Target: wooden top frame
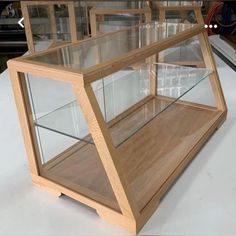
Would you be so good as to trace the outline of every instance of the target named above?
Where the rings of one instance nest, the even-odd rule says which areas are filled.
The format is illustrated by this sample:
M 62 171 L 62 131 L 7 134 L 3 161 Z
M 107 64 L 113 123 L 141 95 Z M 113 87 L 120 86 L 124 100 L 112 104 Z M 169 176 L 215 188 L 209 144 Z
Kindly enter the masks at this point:
M 130 29 L 140 27 L 138 26 L 128 27 L 119 31 L 111 32 L 88 39 L 83 40 L 77 43 L 72 43 L 47 50 L 47 52 L 39 52 L 33 55 L 29 55 L 25 56 L 15 59 L 9 61 L 9 65 L 14 65 L 18 69 L 26 73 L 31 73 L 42 74 L 50 78 L 59 79 L 66 82 L 76 82 L 81 85 L 85 85 L 117 71 L 131 64 L 139 61 L 153 55 L 153 52 L 158 52 L 164 50 L 169 47 L 205 31 L 204 25 L 194 25 L 188 29 L 184 30 L 164 39 L 160 39 L 141 48 L 136 49 L 112 59 L 90 67 L 85 69 L 79 69 L 65 68 L 65 66 L 48 64 L 31 60 L 37 56 L 42 56 L 46 55 L 51 52 L 67 47 L 78 45 L 86 41 L 92 41 L 96 39 L 121 32 L 126 31 Z M 66 77 L 62 76 L 62 72 L 67 73 Z M 171 23 L 163 23 L 166 24 L 173 24 Z M 56 74 L 50 73 L 52 72 Z

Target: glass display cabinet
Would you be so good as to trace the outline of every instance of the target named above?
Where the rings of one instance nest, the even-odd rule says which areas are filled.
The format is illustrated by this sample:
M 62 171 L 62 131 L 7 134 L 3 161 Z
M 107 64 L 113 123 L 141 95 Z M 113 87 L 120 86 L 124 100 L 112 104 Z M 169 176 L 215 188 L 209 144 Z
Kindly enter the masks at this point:
M 65 194 L 95 209 L 101 218 L 135 233 L 139 231 L 152 215 L 165 193 L 184 168 L 226 118 L 226 107 L 210 45 L 203 25 L 150 22 L 104 34 L 79 42 L 53 48 L 46 51 L 10 60 L 8 65 L 32 177 L 33 183 L 57 195 Z M 156 62 L 156 54 L 193 36 L 198 36 L 206 68 L 195 68 Z
M 58 45 L 63 43 L 74 42 L 83 39 L 88 35 L 89 35 L 87 23 L 88 20 L 86 16 L 86 7 L 81 5 L 79 1 L 75 2 L 76 1 L 21 1 L 21 7 L 24 20 L 25 29 L 29 51 L 31 53 L 38 51 L 44 50 Z
M 100 33 L 106 33 L 111 31 L 118 30 L 125 27 L 140 24 L 146 22 L 151 22 L 151 10 L 145 1 L 143 2 L 137 2 L 134 7 L 134 3 L 128 5 L 128 3 L 123 6 L 114 6 L 114 4 L 111 6 L 93 7 L 90 11 L 90 17 L 91 35 L 94 36 Z

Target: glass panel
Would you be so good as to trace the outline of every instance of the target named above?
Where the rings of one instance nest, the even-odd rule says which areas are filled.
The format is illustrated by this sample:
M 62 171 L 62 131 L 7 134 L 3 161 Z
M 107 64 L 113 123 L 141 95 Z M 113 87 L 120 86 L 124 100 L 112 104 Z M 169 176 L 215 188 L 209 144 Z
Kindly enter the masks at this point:
M 184 11 L 174 10 L 176 11 L 171 10 L 171 11 L 166 10 L 166 21 L 170 23 L 185 23 L 185 24 L 189 23 L 193 24 L 196 23 L 196 19 L 195 14 L 193 10 Z
M 89 135 L 89 131 L 82 112 L 79 106 L 76 106 L 76 110 L 71 104 L 76 100 L 71 85 L 60 81 L 57 81 L 27 74 L 26 76 L 28 80 L 28 85 L 30 90 L 32 105 L 34 113 L 34 118 L 36 122 L 38 126 L 62 133 L 67 132 L 71 133 L 76 135 L 70 135 L 70 137 L 90 143 L 93 143 L 91 136 Z M 72 122 L 70 126 L 72 130 L 68 130 L 68 127 L 66 123 L 70 119 Z M 38 123 L 39 118 L 45 122 L 43 123 Z M 46 126 L 43 124 L 47 124 Z M 56 128 L 59 127 L 59 129 Z
M 121 145 L 124 141 L 128 139 L 149 122 L 174 103 L 189 91 L 191 90 L 211 74 L 211 70 L 187 67 L 164 64 L 136 64 L 93 83 L 92 86 L 99 105 L 105 120 L 110 128 L 109 128 L 115 146 Z M 78 125 L 78 119 L 81 113 L 77 103 L 74 101 L 36 120 L 37 125 L 50 129 L 81 140 L 80 132 L 76 128 Z M 150 76 L 156 76 L 156 71 L 158 78 L 157 82 L 158 86 L 157 95 L 163 100 L 156 99 L 150 96 L 150 84 L 149 80 Z M 128 109 L 133 106 L 138 106 L 133 110 Z M 55 122 L 56 117 L 57 121 Z
M 133 25 L 137 25 L 145 22 L 145 18 L 144 14 L 115 14 L 111 15 L 107 14 L 105 15 L 97 15 L 96 18 L 97 28 L 97 32 L 104 33 L 113 31 L 121 29 L 125 27 L 128 27 Z
M 54 7 L 54 8 L 56 20 L 56 25 L 57 41 L 70 41 L 71 39 L 69 22 L 69 18 L 68 7 L 67 5 L 60 4 L 52 6 Z
M 118 72 L 106 77 L 103 79 L 93 82 L 92 86 L 99 105 L 104 117 L 105 121 L 108 122 L 115 118 L 118 115 L 126 110 L 131 106 L 135 104 L 149 95 L 150 95 L 149 86 L 149 79 L 148 65 L 142 64 L 135 67 L 129 67 L 124 70 Z
M 45 165 L 50 162 L 53 158 L 57 156 L 78 142 L 77 140 L 61 134 L 57 132 L 52 132 L 51 130 L 36 126 L 35 129 L 36 129 L 39 146 L 41 154 L 41 161 L 43 165 Z
M 39 5 L 29 5 L 28 8 L 31 27 L 36 51 L 44 50 L 55 44 L 65 41 L 71 41 L 70 32 L 68 12 L 68 6 L 63 4 L 47 5 Z
M 89 131 L 83 115 L 78 104 L 75 101 L 75 97 L 71 85 L 61 82 L 31 75 L 26 75 L 27 87 L 33 114 L 33 125 L 32 129 L 35 131 L 36 137 L 34 141 L 39 148 L 40 156 L 40 175 L 68 188 L 80 193 L 119 211 L 120 209 L 118 205 L 109 181 L 102 164 L 100 158 Z M 41 123 L 38 121 L 45 121 Z
M 63 82 L 49 79 L 29 74 L 26 74 L 26 78 L 27 78 L 31 96 L 32 96 L 32 100 L 34 112 L 35 119 L 37 119 L 61 107 L 66 104 L 70 103 L 76 99 L 72 89 L 71 85 Z
M 120 32 L 115 32 L 109 35 L 105 35 L 99 38 L 93 38 L 89 40 L 79 43 L 75 45 L 71 45 L 56 49 L 49 52 L 47 54 L 29 57 L 26 59 L 50 64 L 62 65 L 62 66 L 70 68 L 83 69 L 93 66 L 99 63 L 105 62 L 115 58 L 131 51 L 151 44 L 158 41 L 160 39 L 167 38 L 179 32 L 184 31 L 193 27 L 193 25 L 189 24 L 160 23 L 157 22 L 154 22 L 141 26 L 134 27 Z M 111 50 L 111 48 L 115 48 L 117 50 Z
M 164 62 L 174 64 L 197 67 L 204 67 L 204 61 L 200 46 L 199 41 L 197 37 L 193 37 L 188 39 L 165 50 L 159 53 L 159 57 L 158 61 L 160 62 Z

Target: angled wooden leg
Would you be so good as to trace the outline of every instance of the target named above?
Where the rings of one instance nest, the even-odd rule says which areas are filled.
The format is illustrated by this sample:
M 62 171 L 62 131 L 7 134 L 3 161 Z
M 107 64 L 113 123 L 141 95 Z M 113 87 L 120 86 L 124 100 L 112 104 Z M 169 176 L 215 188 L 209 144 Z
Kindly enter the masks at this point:
M 43 183 L 43 182 L 38 179 L 37 176 L 33 175 L 31 175 L 32 177 L 32 181 L 34 185 L 44 190 L 53 195 L 57 197 L 59 197 L 63 194 L 60 192 L 59 192 L 56 190 L 52 188 L 50 188 L 44 184 Z
M 129 218 L 119 213 L 114 213 L 103 211 L 98 211 L 98 210 L 96 211 L 100 218 L 111 224 L 124 228 L 131 233 L 136 235 L 138 232 L 136 220 Z
M 94 141 L 102 163 L 106 172 L 114 193 L 123 215 L 129 218 L 134 219 L 138 218 L 139 213 L 135 199 L 121 170 L 118 156 L 117 149 L 115 149 L 102 114 L 93 91 L 91 85 L 88 85 L 83 88 L 76 84 L 73 87 L 79 103 L 83 112 L 88 125 L 89 129 Z
M 215 97 L 216 103 L 217 108 L 222 111 L 226 111 L 227 110 L 225 101 L 218 75 L 214 59 L 210 43 L 209 44 L 208 36 L 206 32 L 205 32 L 198 34 L 199 41 L 203 56 L 206 67 L 207 68 L 213 71 L 213 72 L 210 76 L 210 80 L 213 92 Z
M 31 174 L 37 175 L 38 176 L 40 171 L 42 167 L 42 164 L 40 158 L 40 154 L 38 146 L 36 140 L 37 140 L 33 122 L 31 106 L 28 93 L 27 90 L 26 80 L 24 74 L 20 73 L 18 73 L 8 62 L 8 66 L 13 90 L 17 109 L 18 109 L 18 114 L 19 118 L 24 141 L 28 159 L 29 166 Z

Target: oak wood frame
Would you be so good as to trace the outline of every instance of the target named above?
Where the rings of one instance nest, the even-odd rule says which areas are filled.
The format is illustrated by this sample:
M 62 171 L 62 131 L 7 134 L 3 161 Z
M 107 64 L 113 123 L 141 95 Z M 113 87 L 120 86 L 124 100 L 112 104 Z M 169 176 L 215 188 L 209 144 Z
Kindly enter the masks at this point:
M 213 133 L 224 121 L 226 117 L 227 109 L 218 76 L 210 45 L 208 41 L 206 32 L 202 25 L 197 25 L 192 28 L 160 41 L 130 52 L 125 55 L 89 68 L 84 70 L 66 69 L 61 66 L 51 65 L 46 65 L 42 63 L 30 62 L 25 59 L 32 56 L 26 56 L 8 61 L 8 64 L 16 103 L 28 158 L 29 165 L 32 177 L 33 183 L 51 192 L 56 195 L 64 194 L 81 202 L 95 209 L 101 217 L 110 222 L 125 228 L 133 233 L 137 233 L 143 226 L 156 209 L 162 197 L 171 185 L 190 161 L 196 154 Z M 176 166 L 175 170 L 142 210 L 138 210 L 134 200 L 133 192 L 128 188 L 127 182 L 120 168 L 119 159 L 119 152 L 114 146 L 106 125 L 91 87 L 92 82 L 112 73 L 118 71 L 126 66 L 148 57 L 169 47 L 195 35 L 198 35 L 201 42 L 201 47 L 204 57 L 205 63 L 208 68 L 213 70 L 210 80 L 217 103 L 217 110 L 221 113 L 218 118 L 202 137 L 199 142 L 194 145 L 191 150 L 185 158 L 183 162 Z M 33 120 L 30 108 L 29 98 L 27 92 L 25 79 L 22 73 L 30 73 L 36 75 L 44 76 L 51 79 L 63 81 L 72 85 L 78 101 L 84 114 L 101 160 L 105 169 L 120 208 L 120 211 L 107 206 L 83 194 L 72 190 L 41 176 L 41 167 L 38 147 L 35 138 L 34 127 L 32 126 Z M 47 53 L 41 51 L 41 55 Z M 101 35 L 96 38 L 104 36 Z
M 146 6 L 145 8 L 135 9 L 121 9 L 103 8 L 99 8 L 93 7 L 89 12 L 90 17 L 91 35 L 93 36 L 97 35 L 97 16 L 101 16 L 102 17 L 105 15 L 109 15 L 114 14 L 112 15 L 119 14 L 137 14 L 144 15 L 146 23 L 151 21 L 151 10 L 150 8 Z
M 54 9 L 54 5 L 59 4 L 68 5 L 69 23 L 71 38 L 70 42 L 76 42 L 78 41 L 77 34 L 76 17 L 75 12 L 75 2 L 73 1 L 54 1 L 50 0 L 52 1 L 21 1 L 21 6 L 22 14 L 24 18 L 24 23 L 27 41 L 28 47 L 30 53 L 34 53 L 35 52 L 35 48 L 32 30 L 30 19 L 29 15 L 28 6 L 40 5 L 44 5 L 48 6 L 48 13 L 50 25 L 52 33 L 52 46 L 56 46 L 57 44 L 56 23 L 55 13 Z M 64 43 L 68 43 L 66 40 Z

